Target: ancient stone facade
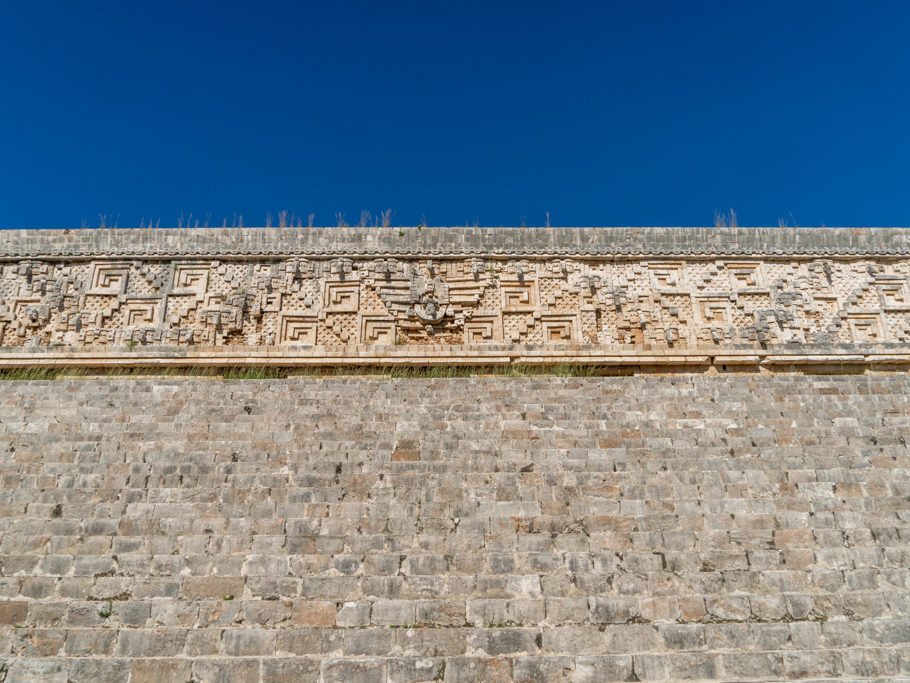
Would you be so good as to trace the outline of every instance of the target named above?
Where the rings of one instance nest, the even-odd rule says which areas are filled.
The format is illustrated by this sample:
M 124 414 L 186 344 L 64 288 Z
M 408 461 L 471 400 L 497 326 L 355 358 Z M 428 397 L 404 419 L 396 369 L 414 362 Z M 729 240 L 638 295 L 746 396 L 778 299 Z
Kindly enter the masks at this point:
M 213 231 L 220 240 L 237 232 L 233 252 L 214 256 L 202 248 L 194 231 L 103 231 L 93 252 L 91 241 L 64 248 L 71 236 L 59 233 L 57 247 L 30 244 L 17 234 L 0 238 L 0 346 L 64 349 L 159 347 L 295 347 L 303 360 L 317 348 L 422 346 L 448 347 L 456 357 L 460 346 L 518 345 L 680 350 L 796 344 L 801 349 L 846 344 L 905 345 L 910 339 L 910 241 L 901 232 L 864 231 L 839 254 L 813 245 L 828 233 L 802 230 L 767 232 L 726 233 L 739 247 L 710 255 L 692 247 L 694 230 L 656 230 L 641 235 L 643 253 L 609 242 L 610 229 L 590 230 L 600 243 L 578 249 L 543 245 L 536 254 L 521 245 L 551 231 L 489 230 L 489 237 L 453 227 L 448 251 L 438 248 L 446 230 L 351 230 L 340 245 L 330 240 L 317 249 L 309 230 Z M 265 253 L 257 245 L 271 233 L 282 249 Z M 422 254 L 421 240 L 437 246 Z
M 898 230 L 497 229 L 62 231 L 0 233 L 0 682 L 182 683 L 573 682 L 715 680 L 719 681 L 910 681 L 910 342 L 908 338 L 910 233 Z M 16 365 L 101 367 L 231 365 L 251 362 L 266 365 L 503 364 L 680 365 L 673 374 L 491 376 L 484 367 L 459 378 L 290 375 L 266 380 L 165 375 L 117 377 L 9 372 Z
M 74 263 L 25 260 L 0 266 L 0 337 L 5 346 L 228 345 L 265 346 L 295 344 L 315 346 L 496 343 L 638 345 L 665 348 L 741 343 L 856 343 L 907 342 L 910 338 L 910 260 L 688 260 L 637 259 L 614 262 L 567 259 L 528 260 L 460 259 L 310 259 L 298 257 L 273 261 L 173 260 L 152 261 L 101 259 Z

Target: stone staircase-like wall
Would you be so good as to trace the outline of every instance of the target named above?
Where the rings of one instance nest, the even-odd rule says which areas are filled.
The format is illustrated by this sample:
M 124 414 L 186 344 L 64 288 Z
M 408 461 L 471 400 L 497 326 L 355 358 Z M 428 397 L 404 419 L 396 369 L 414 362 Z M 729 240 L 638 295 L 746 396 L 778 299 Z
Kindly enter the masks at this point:
M 418 681 L 881 680 L 910 679 L 910 377 L 903 372 L 832 375 L 752 373 L 623 377 L 480 377 L 459 379 L 305 378 L 276 380 L 158 379 L 68 379 L 0 382 L 0 680 L 124 682 Z

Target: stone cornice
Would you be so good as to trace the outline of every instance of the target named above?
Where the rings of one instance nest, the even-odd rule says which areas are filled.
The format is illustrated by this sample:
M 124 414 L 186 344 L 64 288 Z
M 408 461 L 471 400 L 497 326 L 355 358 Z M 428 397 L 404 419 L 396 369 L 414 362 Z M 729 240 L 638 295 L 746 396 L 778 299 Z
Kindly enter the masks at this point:
M 850 344 L 823 346 L 772 345 L 759 348 L 744 346 L 677 349 L 652 349 L 641 346 L 591 345 L 492 344 L 483 345 L 392 346 L 360 345 L 349 347 L 303 346 L 171 347 L 158 346 L 131 348 L 68 349 L 37 347 L 0 349 L 0 368 L 60 367 L 103 368 L 162 368 L 225 367 L 233 369 L 248 367 L 352 367 L 463 366 L 480 368 L 568 365 L 647 369 L 713 369 L 721 372 L 742 369 L 795 369 L 818 367 L 836 371 L 863 366 L 879 369 L 907 369 L 910 365 L 910 347 L 903 345 Z
M 0 260 L 16 260 L 24 258 L 66 259 L 88 259 L 100 256 L 123 258 L 262 258 L 275 259 L 304 255 L 313 259 L 338 257 L 361 258 L 381 257 L 404 258 L 518 257 L 535 259 L 548 258 L 696 257 L 700 258 L 742 256 L 847 258 L 861 256 L 894 257 L 910 255 L 910 228 L 485 228 L 408 228 L 259 228 L 16 230 L 0 231 Z

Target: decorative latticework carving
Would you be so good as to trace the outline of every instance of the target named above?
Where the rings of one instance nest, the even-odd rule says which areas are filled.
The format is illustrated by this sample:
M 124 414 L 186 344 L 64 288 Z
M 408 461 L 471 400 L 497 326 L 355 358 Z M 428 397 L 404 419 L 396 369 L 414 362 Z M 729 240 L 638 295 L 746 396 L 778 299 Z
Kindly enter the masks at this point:
M 4 346 L 219 345 L 292 345 L 325 346 L 435 344 L 568 344 L 645 345 L 655 348 L 688 348 L 731 344 L 828 343 L 907 343 L 910 339 L 910 260 L 903 258 L 840 257 L 664 258 L 479 258 L 303 257 L 246 259 L 109 259 L 94 257 L 81 261 L 25 259 L 0 265 L 0 341 Z

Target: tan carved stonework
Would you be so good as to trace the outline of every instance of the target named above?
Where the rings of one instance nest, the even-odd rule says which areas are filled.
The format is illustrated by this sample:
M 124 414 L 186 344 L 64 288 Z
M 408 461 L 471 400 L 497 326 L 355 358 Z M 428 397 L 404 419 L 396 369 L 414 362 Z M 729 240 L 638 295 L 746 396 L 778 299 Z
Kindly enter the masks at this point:
M 736 344 L 910 343 L 910 259 L 898 258 L 601 259 L 567 258 L 513 259 L 485 258 L 293 258 L 221 259 L 52 260 L 26 259 L 0 264 L 0 342 L 7 347 L 27 346 L 104 347 L 122 345 L 306 346 L 494 344 L 498 343 L 628 345 L 673 349 Z

